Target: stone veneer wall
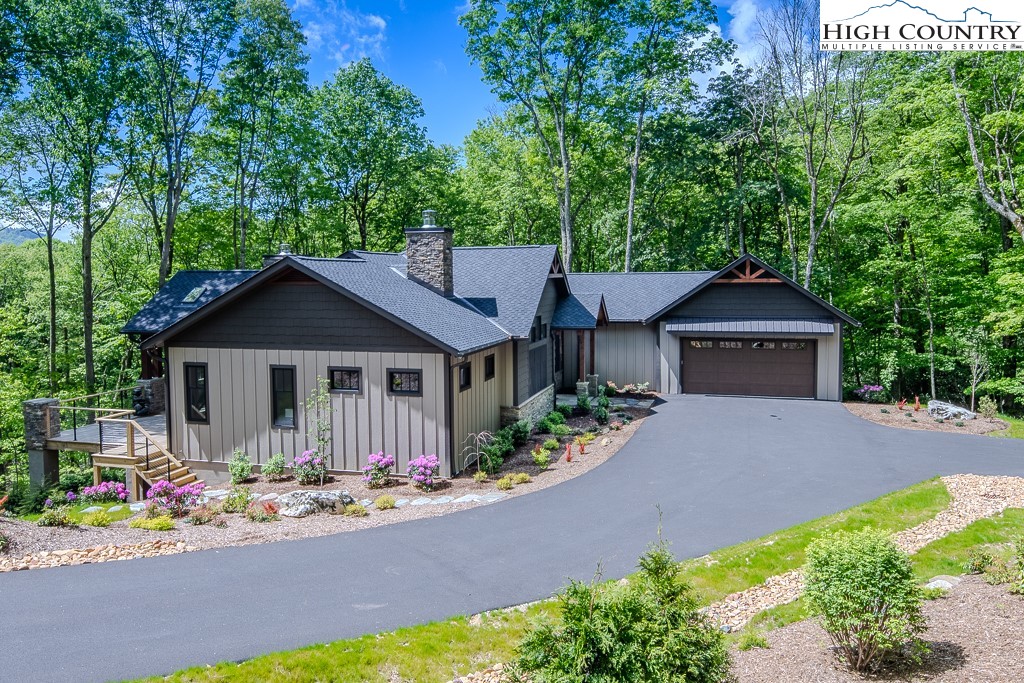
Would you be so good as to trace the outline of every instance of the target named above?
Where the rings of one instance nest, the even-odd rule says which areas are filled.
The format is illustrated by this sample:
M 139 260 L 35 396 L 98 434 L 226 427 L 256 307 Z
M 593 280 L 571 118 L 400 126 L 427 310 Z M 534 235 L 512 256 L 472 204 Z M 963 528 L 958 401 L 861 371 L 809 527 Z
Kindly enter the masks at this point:
M 407 263 L 407 274 L 409 278 L 419 282 L 447 296 L 453 292 L 452 230 L 443 228 L 415 228 L 406 231 L 407 243 L 406 251 Z
M 151 414 L 163 414 L 166 410 L 166 383 L 165 378 L 143 379 L 137 380 L 137 386 L 143 390 L 143 398 L 147 400 L 149 405 Z
M 505 426 L 521 420 L 528 420 L 534 425 L 554 409 L 555 395 L 555 385 L 552 384 L 517 406 L 506 406 L 501 408 L 501 425 Z

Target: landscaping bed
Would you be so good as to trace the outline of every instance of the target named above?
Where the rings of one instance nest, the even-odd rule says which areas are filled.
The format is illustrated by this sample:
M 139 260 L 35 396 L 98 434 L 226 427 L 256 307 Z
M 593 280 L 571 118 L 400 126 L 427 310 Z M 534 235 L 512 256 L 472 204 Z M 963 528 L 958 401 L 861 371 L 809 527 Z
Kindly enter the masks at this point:
M 962 421 L 950 420 L 939 421 L 929 415 L 923 406 L 918 412 L 906 406 L 901 411 L 895 405 L 852 401 L 843 403 L 847 410 L 859 417 L 885 426 L 917 430 L 972 434 L 993 434 L 1007 429 L 1010 425 L 1003 420 L 995 418 L 985 418 L 980 416 L 975 419 Z
M 0 532 L 10 539 L 10 549 L 0 554 L 0 571 L 45 567 L 145 556 L 134 548 L 159 539 L 166 543 L 160 554 L 314 537 L 353 531 L 452 513 L 491 501 L 453 502 L 463 496 L 499 493 L 495 482 L 510 473 L 525 473 L 530 479 L 501 492 L 503 498 L 518 496 L 555 485 L 590 471 L 615 454 L 637 430 L 650 411 L 629 409 L 624 411 L 632 421 L 615 431 L 598 424 L 590 417 L 573 417 L 566 420 L 573 429 L 597 429 L 593 440 L 580 455 L 578 445 L 573 445 L 573 461 L 565 462 L 565 441 L 573 441 L 575 437 L 565 437 L 545 470 L 535 464 L 532 451 L 538 445 L 551 438 L 551 434 L 532 434 L 526 443 L 505 459 L 500 469 L 482 482 L 473 480 L 474 466 L 453 479 L 441 481 L 428 493 L 414 487 L 407 478 L 392 478 L 393 484 L 383 488 L 368 489 L 360 475 L 334 475 L 322 486 L 300 484 L 290 477 L 282 481 L 271 482 L 255 477 L 242 484 L 255 497 L 279 495 L 298 490 L 347 491 L 357 501 L 372 501 L 382 495 L 409 501 L 423 498 L 452 500 L 435 504 L 415 505 L 407 504 L 395 509 L 378 510 L 372 504 L 365 507 L 368 514 L 360 517 L 330 514 L 315 514 L 300 518 L 281 517 L 272 523 L 251 521 L 242 513 L 218 513 L 218 520 L 224 524 L 191 525 L 186 519 L 175 519 L 175 528 L 166 532 L 129 528 L 130 520 L 116 514 L 108 527 L 75 526 L 61 527 L 39 527 L 34 516 L 24 519 L 0 516 Z M 109 546 L 127 547 L 124 553 L 110 552 Z M 53 556 L 53 551 L 83 551 L 79 553 Z
M 1008 593 L 1006 586 L 991 586 L 977 576 L 967 576 L 944 597 L 926 602 L 924 609 L 929 629 L 924 638 L 931 648 L 919 668 L 909 669 L 896 666 L 878 675 L 876 679 L 899 681 L 930 681 L 935 683 L 996 682 L 1024 680 L 1024 660 L 1021 656 L 1021 643 L 1024 639 L 1024 599 Z M 734 652 L 732 670 L 738 683 L 776 683 L 780 681 L 818 683 L 864 681 L 865 677 L 852 672 L 831 653 L 828 635 L 814 620 L 805 620 L 764 634 L 770 647 Z

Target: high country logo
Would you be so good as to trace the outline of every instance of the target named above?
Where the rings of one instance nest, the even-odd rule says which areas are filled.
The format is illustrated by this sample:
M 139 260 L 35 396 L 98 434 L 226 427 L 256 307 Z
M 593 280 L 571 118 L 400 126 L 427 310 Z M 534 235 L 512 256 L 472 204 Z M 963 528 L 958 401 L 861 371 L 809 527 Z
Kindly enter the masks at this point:
M 983 51 L 1024 50 L 1024 5 L 1018 0 L 975 0 L 978 4 L 956 0 L 895 0 L 882 4 L 868 0 L 820 0 L 820 48 L 825 50 L 868 51 L 880 50 Z

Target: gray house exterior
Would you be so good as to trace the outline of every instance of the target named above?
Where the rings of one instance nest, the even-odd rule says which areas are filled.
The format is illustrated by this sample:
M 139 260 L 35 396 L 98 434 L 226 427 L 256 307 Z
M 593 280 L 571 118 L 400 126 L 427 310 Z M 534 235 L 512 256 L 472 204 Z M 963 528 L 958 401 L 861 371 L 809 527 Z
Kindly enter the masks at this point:
M 337 258 L 319 259 L 283 253 L 268 258 L 260 271 L 184 271 L 176 274 L 122 330 L 140 341 L 147 374 L 167 376 L 168 448 L 192 469 L 222 471 L 235 450 L 243 450 L 258 465 L 277 452 L 289 459 L 316 444 L 304 401 L 325 378 L 330 386 L 330 470 L 358 471 L 372 454 L 382 450 L 396 455 L 400 474 L 409 460 L 432 452 L 440 457 L 443 477 L 458 473 L 474 460 L 473 436 L 518 419 L 536 420 L 552 409 L 556 390 L 576 391 L 580 381 L 648 382 L 655 391 L 779 395 L 834 400 L 841 398 L 843 325 L 856 322 L 749 255 L 718 272 L 566 274 L 555 246 L 452 248 L 451 231 L 436 226 L 428 214 L 424 227 L 408 230 L 406 253 L 349 252 Z

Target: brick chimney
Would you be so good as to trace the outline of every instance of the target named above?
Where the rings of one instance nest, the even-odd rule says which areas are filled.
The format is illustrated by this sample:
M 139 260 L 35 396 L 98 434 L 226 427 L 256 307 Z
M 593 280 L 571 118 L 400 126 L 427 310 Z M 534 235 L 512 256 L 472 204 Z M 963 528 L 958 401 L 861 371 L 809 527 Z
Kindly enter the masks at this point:
M 452 296 L 453 290 L 452 229 L 436 226 L 434 210 L 423 210 L 423 226 L 405 229 L 406 239 L 407 275 L 411 279 L 445 296 Z

